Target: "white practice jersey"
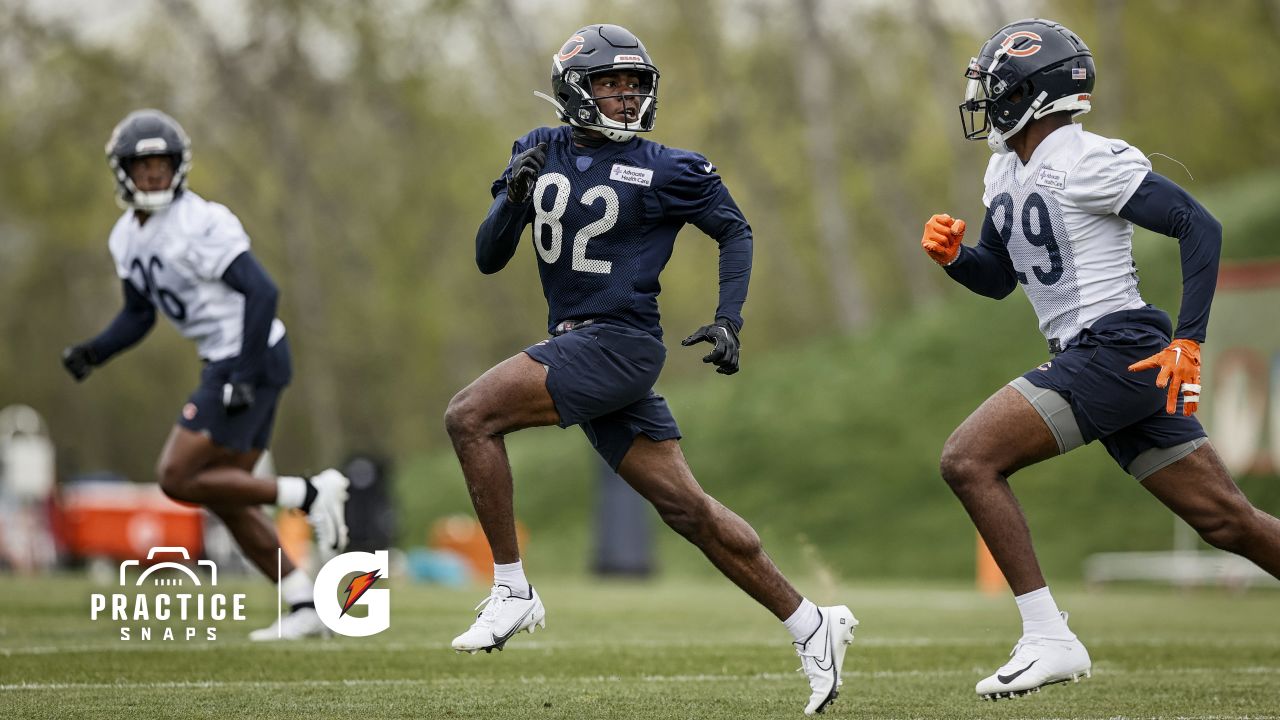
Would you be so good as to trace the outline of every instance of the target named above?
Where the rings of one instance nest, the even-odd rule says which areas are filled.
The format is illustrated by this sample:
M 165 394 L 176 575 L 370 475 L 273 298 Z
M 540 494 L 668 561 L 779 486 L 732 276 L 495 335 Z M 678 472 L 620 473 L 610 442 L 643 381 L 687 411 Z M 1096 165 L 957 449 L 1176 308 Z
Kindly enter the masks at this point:
M 1083 329 L 1108 313 L 1143 307 L 1132 250 L 1132 224 L 1117 215 L 1130 199 L 1152 166 L 1136 147 L 1085 131 L 1075 123 L 1053 131 L 1037 148 L 1025 166 L 1014 152 L 993 156 L 986 172 L 983 200 L 1006 247 L 1019 281 L 1037 313 L 1040 329 L 1051 347 L 1064 347 Z
M 240 354 L 243 338 L 244 296 L 221 280 L 222 275 L 237 257 L 250 249 L 250 240 L 237 217 L 224 205 L 207 201 L 188 189 L 168 207 L 151 215 L 144 225 L 140 225 L 133 210 L 126 211 L 112 229 L 108 243 L 118 275 L 129 282 L 171 320 L 181 334 L 196 342 L 199 356 L 208 361 L 223 360 Z M 273 320 L 268 343 L 273 347 L 286 332 L 279 318 Z

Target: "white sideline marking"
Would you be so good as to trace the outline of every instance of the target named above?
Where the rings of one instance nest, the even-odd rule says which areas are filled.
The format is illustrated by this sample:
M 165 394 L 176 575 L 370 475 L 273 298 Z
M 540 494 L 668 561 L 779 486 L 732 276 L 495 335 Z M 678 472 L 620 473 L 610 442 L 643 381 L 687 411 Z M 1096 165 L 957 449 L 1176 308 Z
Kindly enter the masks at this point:
M 234 651 L 252 647 L 257 652 L 345 652 L 356 650 L 383 652 L 449 650 L 446 644 L 431 641 L 411 642 L 395 641 L 368 645 L 357 648 L 341 640 L 259 644 L 251 642 L 245 637 L 183 646 L 114 641 L 94 644 L 77 644 L 0 648 L 0 657 L 89 653 Z M 772 639 L 755 639 L 717 640 L 642 638 L 628 641 L 628 646 L 651 648 L 701 648 L 705 647 L 778 648 L 780 643 Z M 1224 648 L 1250 647 L 1266 645 L 1266 641 L 1244 638 L 1233 639 L 1162 641 L 1139 638 L 1121 638 L 1094 641 L 1090 647 L 1162 647 L 1192 644 L 1203 647 Z M 853 647 L 940 647 L 975 646 L 988 643 L 989 639 L 972 637 L 921 637 L 855 639 Z M 530 640 L 507 646 L 508 651 L 549 651 L 599 648 L 595 643 L 570 640 Z
M 272 689 L 306 687 L 411 686 L 418 687 L 457 684 L 477 684 L 475 677 L 458 676 L 429 679 L 357 679 L 329 680 L 263 681 L 254 680 L 99 683 L 48 683 L 28 682 L 0 685 L 0 691 L 40 691 L 113 689 L 196 689 L 255 688 Z M 791 673 L 757 673 L 753 674 L 699 674 L 626 676 L 618 675 L 574 676 L 533 676 L 517 678 L 519 683 L 527 685 L 613 683 L 700 683 L 705 682 L 792 681 L 796 677 Z M 1102 671 L 1107 675 L 1175 674 L 1180 675 L 1234 673 L 1241 674 L 1280 674 L 1280 666 L 1249 666 L 1238 668 L 1189 668 L 1133 671 L 1119 668 L 1109 668 Z M 843 676 L 850 678 L 877 679 L 926 678 L 974 675 L 972 671 L 953 670 L 941 671 L 910 670 L 906 671 L 848 671 Z

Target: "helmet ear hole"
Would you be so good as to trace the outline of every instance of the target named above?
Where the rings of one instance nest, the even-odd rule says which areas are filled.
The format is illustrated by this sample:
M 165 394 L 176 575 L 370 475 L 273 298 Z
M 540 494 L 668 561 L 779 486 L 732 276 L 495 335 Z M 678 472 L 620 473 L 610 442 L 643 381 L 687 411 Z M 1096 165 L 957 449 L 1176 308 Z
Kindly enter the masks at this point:
M 1013 89 L 1004 99 L 1010 104 L 1018 104 L 1024 99 L 1034 94 L 1034 85 L 1032 81 L 1028 79 Z

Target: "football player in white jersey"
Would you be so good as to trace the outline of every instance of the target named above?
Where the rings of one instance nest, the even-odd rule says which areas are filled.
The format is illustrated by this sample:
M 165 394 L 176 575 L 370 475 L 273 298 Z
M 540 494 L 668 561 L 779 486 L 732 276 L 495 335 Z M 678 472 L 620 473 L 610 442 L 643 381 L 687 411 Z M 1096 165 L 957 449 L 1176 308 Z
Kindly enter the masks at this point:
M 184 336 L 194 341 L 204 364 L 200 385 L 184 405 L 159 458 L 157 473 L 161 489 L 173 499 L 205 506 L 222 520 L 250 560 L 269 577 L 275 577 L 279 544 L 275 528 L 259 507 L 264 504 L 302 508 L 314 527 L 321 560 L 342 551 L 348 538 L 344 515 L 348 481 L 338 470 L 327 470 L 313 477 L 256 477 L 250 472 L 269 442 L 279 397 L 291 378 L 291 362 L 284 326 L 276 316 L 278 289 L 250 251 L 250 241 L 238 219 L 225 206 L 207 201 L 185 187 L 191 156 L 189 139 L 179 123 L 160 111 L 145 109 L 131 113 L 116 126 L 106 146 L 107 159 L 116 180 L 118 201 L 125 210 L 110 233 L 109 246 L 124 293 L 124 308 L 100 335 L 63 351 L 63 364 L 78 382 L 85 379 L 95 367 L 142 340 L 153 326 L 157 307 Z M 315 611 L 312 580 L 286 557 L 282 559 L 280 591 L 291 610 L 279 623 L 250 634 L 254 640 L 291 639 L 328 633 Z
M 1090 676 L 1091 660 L 1052 598 L 1037 561 L 1026 521 L 1007 479 L 1017 470 L 1099 439 L 1117 463 L 1214 546 L 1242 555 L 1280 577 L 1280 521 L 1254 508 L 1232 480 L 1194 415 L 1200 400 L 1200 352 L 1216 282 L 1221 236 L 1221 225 L 1183 189 L 1153 171 L 1143 154 L 1127 143 L 1089 133 L 1071 119 L 1089 110 L 1096 71 L 1090 51 L 1073 32 L 1054 22 L 1031 18 L 1005 26 L 986 42 L 967 70 L 968 90 L 961 111 L 966 137 L 986 140 L 994 153 L 984 177 L 986 214 L 977 245 L 962 245 L 966 223 L 943 213 L 929 218 L 921 246 L 951 277 L 978 294 L 1001 299 L 1020 284 L 1033 304 L 1053 358 L 994 393 L 954 431 L 942 450 L 941 474 L 965 507 L 1011 587 L 1023 620 L 1023 634 L 1006 664 L 976 685 L 977 694 L 992 700 L 1024 694 L 1045 685 Z M 1144 302 L 1139 292 L 1131 244 L 1133 224 L 1179 240 L 1184 290 L 1176 330 L 1164 312 Z

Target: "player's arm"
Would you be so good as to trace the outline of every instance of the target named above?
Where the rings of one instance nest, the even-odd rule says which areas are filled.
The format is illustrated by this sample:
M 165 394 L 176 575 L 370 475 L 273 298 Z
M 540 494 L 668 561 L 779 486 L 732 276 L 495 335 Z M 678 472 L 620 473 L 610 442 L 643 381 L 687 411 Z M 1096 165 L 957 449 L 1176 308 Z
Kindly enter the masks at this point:
M 533 213 L 532 200 L 532 191 L 540 171 L 546 160 L 546 143 L 539 143 L 533 147 L 513 155 L 511 162 L 501 179 L 494 184 L 494 200 L 476 235 L 476 263 L 482 273 L 491 274 L 502 270 L 514 255 L 524 227 L 530 220 Z
M 718 277 L 719 281 L 718 305 L 713 323 L 701 327 L 681 342 L 683 347 L 706 341 L 715 347 L 703 358 L 704 362 L 716 364 L 718 373 L 730 375 L 739 371 L 740 342 L 738 335 L 743 323 L 742 308 L 746 299 L 752 266 L 753 238 L 750 226 L 730 195 L 725 190 L 722 201 L 694 222 L 695 226 L 717 241 L 719 249 Z
M 92 340 L 64 349 L 62 356 L 62 362 L 69 373 L 78 381 L 85 379 L 95 366 L 105 363 L 110 357 L 129 348 L 143 339 L 155 323 L 155 308 L 147 297 L 137 290 L 127 278 L 122 283 L 124 299 L 124 306 L 107 328 Z
M 1149 172 L 1119 214 L 1122 218 L 1151 231 L 1178 239 L 1183 280 L 1183 292 L 1175 337 L 1191 339 L 1201 343 L 1205 340 L 1211 304 L 1215 292 L 1222 241 L 1222 228 L 1220 223 L 1184 189 L 1157 173 Z
M 715 347 L 702 360 L 714 364 L 719 374 L 732 375 L 739 371 L 740 344 L 738 334 L 743 324 L 742 312 L 750 279 L 753 242 L 751 228 L 721 180 L 714 165 L 700 154 L 674 149 L 667 157 L 670 163 L 662 174 L 665 178 L 647 198 L 656 201 L 654 220 L 668 222 L 673 220 L 694 225 L 717 242 L 719 249 L 719 299 L 713 322 L 699 328 L 682 341 L 683 347 L 707 341 Z
M 965 222 L 945 214 L 932 216 L 926 224 L 921 246 L 933 260 L 943 267 L 949 276 L 975 293 L 995 299 L 1001 299 L 1009 295 L 1017 285 L 1016 274 L 1005 243 L 996 229 L 989 209 L 984 219 L 978 244 L 974 246 L 964 246 Z
M 279 296 L 278 288 L 250 251 L 239 253 L 224 272 L 221 280 L 245 297 L 241 349 L 228 383 L 224 386 L 223 403 L 230 412 L 246 408 L 253 403 L 253 390 L 258 370 L 262 365 L 267 350 L 271 326 L 276 316 Z
M 1184 396 L 1184 415 L 1191 415 L 1198 407 L 1200 388 L 1200 343 L 1206 339 L 1208 318 L 1216 285 L 1222 241 L 1221 224 L 1184 189 L 1157 173 L 1148 172 L 1135 192 L 1118 214 L 1123 218 L 1150 231 L 1177 238 L 1179 242 L 1183 283 L 1182 299 L 1174 339 L 1165 350 L 1130 367 L 1133 372 L 1159 368 L 1156 385 L 1168 389 L 1167 413 L 1175 413 L 1178 395 Z

